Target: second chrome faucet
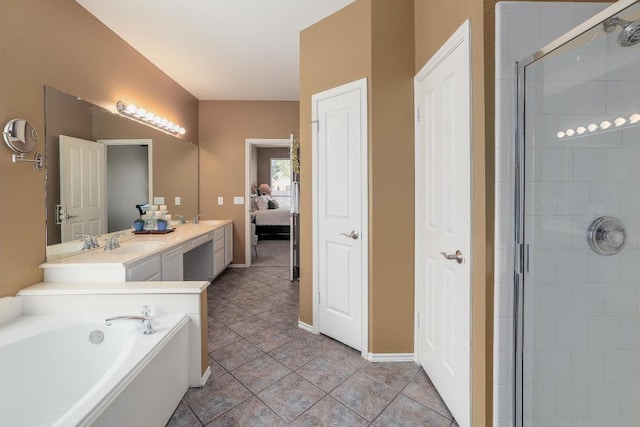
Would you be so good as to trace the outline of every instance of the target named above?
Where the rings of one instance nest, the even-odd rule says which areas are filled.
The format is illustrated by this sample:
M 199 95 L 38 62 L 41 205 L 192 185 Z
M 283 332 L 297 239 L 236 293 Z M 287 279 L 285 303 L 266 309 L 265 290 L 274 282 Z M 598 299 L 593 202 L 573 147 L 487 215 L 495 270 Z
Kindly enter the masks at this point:
M 118 238 L 125 235 L 125 233 L 114 233 L 105 244 L 105 248 L 104 249 L 105 251 L 109 251 L 120 247 L 120 243 L 118 242 Z

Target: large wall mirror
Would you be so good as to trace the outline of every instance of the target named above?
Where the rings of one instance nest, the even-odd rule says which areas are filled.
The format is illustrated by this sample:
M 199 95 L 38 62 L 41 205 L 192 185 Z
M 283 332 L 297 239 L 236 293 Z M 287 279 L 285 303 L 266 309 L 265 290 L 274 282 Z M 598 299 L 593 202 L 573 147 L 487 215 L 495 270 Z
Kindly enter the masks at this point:
M 128 229 L 139 214 L 136 204 L 148 203 L 159 197 L 163 198 L 170 214 L 193 218 L 198 212 L 198 149 L 196 145 L 114 113 L 51 87 L 45 86 L 46 205 L 47 213 L 47 254 L 54 253 L 57 259 L 63 254 L 71 255 L 75 250 L 56 250 L 62 243 L 77 242 L 79 232 L 95 235 Z M 87 221 L 83 224 L 78 222 L 79 215 L 70 207 L 81 197 L 89 200 L 88 207 L 96 207 L 103 212 L 104 219 Z

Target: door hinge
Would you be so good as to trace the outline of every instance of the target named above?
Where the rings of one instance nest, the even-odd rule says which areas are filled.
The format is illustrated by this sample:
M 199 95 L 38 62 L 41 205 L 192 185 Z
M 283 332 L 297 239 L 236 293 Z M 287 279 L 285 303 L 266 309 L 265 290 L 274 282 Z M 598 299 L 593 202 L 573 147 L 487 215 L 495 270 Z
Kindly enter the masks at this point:
M 311 121 L 312 124 L 316 124 L 316 131 L 319 131 L 319 120 L 315 120 Z
M 420 313 L 416 313 L 416 327 L 419 328 L 421 327 L 420 317 Z
M 419 106 L 417 109 L 417 115 L 416 120 L 419 122 L 421 118 L 421 110 Z
M 318 304 L 320 304 L 321 299 L 321 295 L 319 291 L 318 290 L 317 296 L 318 294 Z

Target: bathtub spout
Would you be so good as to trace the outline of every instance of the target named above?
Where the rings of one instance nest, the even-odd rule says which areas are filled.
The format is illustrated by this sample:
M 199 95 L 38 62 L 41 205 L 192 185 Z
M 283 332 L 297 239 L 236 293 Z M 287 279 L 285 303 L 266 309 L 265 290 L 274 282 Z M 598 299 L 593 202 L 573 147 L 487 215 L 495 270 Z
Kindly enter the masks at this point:
M 106 326 L 111 326 L 113 322 L 122 321 L 132 321 L 141 322 L 143 326 L 143 334 L 147 335 L 152 334 L 156 332 L 152 324 L 152 318 L 147 316 L 131 315 L 125 315 L 123 316 L 117 316 L 106 318 L 105 321 Z

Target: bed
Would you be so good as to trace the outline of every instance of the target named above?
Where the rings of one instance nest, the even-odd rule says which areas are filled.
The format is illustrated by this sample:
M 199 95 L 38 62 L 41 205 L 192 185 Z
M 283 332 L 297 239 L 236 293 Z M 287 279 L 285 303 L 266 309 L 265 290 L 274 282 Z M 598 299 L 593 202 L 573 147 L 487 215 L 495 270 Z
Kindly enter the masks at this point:
M 251 220 L 256 226 L 256 235 L 261 239 L 267 236 L 274 237 L 284 237 L 289 238 L 290 234 L 290 220 L 291 214 L 290 209 L 282 209 L 278 208 L 277 202 L 273 201 L 269 195 L 251 196 Z
M 256 224 L 256 233 L 259 237 L 261 239 L 267 236 L 289 236 L 290 232 L 290 219 L 291 213 L 289 209 L 268 209 L 264 210 L 255 210 L 251 212 L 252 221 Z

